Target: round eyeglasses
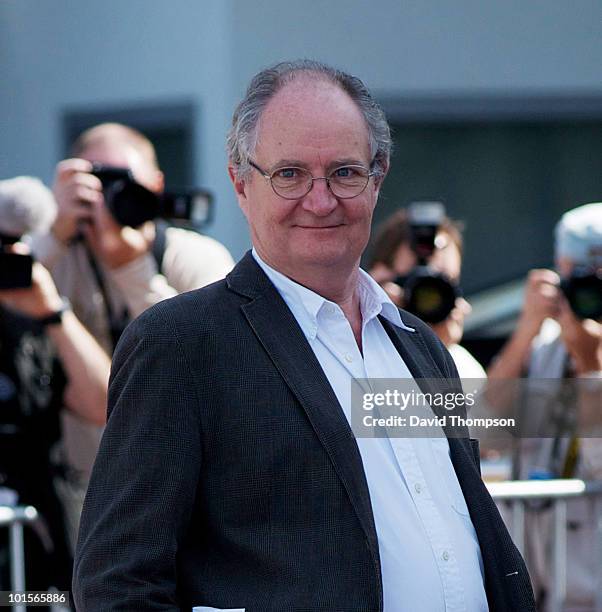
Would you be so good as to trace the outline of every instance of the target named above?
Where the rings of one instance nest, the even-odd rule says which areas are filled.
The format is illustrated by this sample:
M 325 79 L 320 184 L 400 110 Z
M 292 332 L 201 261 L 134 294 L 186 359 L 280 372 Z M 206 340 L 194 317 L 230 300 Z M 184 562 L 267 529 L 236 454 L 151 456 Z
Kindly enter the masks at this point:
M 270 174 L 266 172 L 253 162 L 249 161 L 250 165 L 259 172 L 265 179 L 269 181 L 274 192 L 284 199 L 300 199 L 310 192 L 315 180 L 325 180 L 330 190 L 337 198 L 346 199 L 357 197 L 365 190 L 370 178 L 378 174 L 360 165 L 347 165 L 336 168 L 325 177 L 313 177 L 307 169 L 296 167 L 279 167 Z

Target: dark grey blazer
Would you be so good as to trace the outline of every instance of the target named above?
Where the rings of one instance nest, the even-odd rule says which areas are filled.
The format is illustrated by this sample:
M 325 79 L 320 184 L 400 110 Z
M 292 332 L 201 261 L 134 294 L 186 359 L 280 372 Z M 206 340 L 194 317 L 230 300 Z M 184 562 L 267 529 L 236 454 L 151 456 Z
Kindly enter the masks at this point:
M 111 377 L 108 421 L 84 506 L 74 570 L 74 596 L 79 611 L 186 610 L 198 605 L 220 608 L 243 608 L 248 612 L 380 612 L 383 600 L 378 546 L 368 489 L 357 444 L 336 397 L 294 317 L 249 252 L 225 280 L 155 305 L 129 326 L 116 349 Z M 535 610 L 527 570 L 480 478 L 477 458 L 467 439 L 450 439 L 451 456 L 481 545 L 490 609 L 511 612 Z M 458 377 L 451 358 L 428 327 L 405 312 L 403 321 L 418 330 L 412 334 L 382 322 L 414 377 Z

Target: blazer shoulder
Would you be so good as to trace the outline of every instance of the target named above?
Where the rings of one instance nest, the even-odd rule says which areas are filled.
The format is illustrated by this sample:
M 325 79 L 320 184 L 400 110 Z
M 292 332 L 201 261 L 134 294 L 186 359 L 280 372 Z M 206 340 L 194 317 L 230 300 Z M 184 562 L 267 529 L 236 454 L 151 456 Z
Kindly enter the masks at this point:
M 225 280 L 221 279 L 204 287 L 181 293 L 173 297 L 165 299 L 150 307 L 137 318 L 146 325 L 167 320 L 180 320 L 190 318 L 198 319 L 200 315 L 204 316 L 213 311 L 222 309 L 232 302 L 237 302 L 236 297 L 227 287 Z
M 239 307 L 242 302 L 241 298 L 227 288 L 225 280 L 222 279 L 199 289 L 192 290 L 158 302 L 143 312 L 128 325 L 123 335 L 127 337 L 149 337 L 162 338 L 168 336 L 183 339 L 193 330 L 196 337 L 206 331 L 220 327 L 236 316 L 239 311 Z

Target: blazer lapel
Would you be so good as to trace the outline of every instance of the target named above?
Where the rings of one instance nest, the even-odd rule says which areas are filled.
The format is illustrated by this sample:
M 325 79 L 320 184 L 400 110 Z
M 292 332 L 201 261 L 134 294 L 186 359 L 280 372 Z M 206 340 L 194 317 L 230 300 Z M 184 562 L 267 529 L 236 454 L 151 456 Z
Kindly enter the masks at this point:
M 377 566 L 380 567 L 377 539 L 369 493 L 360 453 L 354 436 L 339 402 L 306 338 L 293 315 L 275 288 L 256 263 L 251 254 L 247 254 L 226 279 L 230 288 L 252 299 L 241 307 L 249 324 L 276 367 L 304 410 L 318 438 L 325 449 L 347 493 L 365 533 Z

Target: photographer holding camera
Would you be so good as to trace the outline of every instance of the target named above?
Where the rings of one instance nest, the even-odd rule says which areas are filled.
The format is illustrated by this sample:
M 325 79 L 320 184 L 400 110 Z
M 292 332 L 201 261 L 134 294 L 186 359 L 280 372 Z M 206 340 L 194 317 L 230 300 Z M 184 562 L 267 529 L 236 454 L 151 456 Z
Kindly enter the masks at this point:
M 232 268 L 233 260 L 225 247 L 213 239 L 189 230 L 173 227 L 165 228 L 155 222 L 164 186 L 164 177 L 159 168 L 153 144 L 138 131 L 120 124 L 108 123 L 90 128 L 79 136 L 73 147 L 74 158 L 58 163 L 53 191 L 59 206 L 58 215 L 50 233 L 37 239 L 34 246 L 37 255 L 50 270 L 63 295 L 68 296 L 76 313 L 109 354 L 127 323 L 155 303 L 179 293 L 203 286 L 222 278 Z
M 555 251 L 556 271 L 545 269 L 532 270 L 528 275 L 521 314 L 513 334 L 488 369 L 489 378 L 503 385 L 506 380 L 525 376 L 532 380 L 545 379 L 551 394 L 557 393 L 551 379 L 568 382 L 574 381 L 575 396 L 568 399 L 565 429 L 559 429 L 557 437 L 523 438 L 516 452 L 514 471 L 519 478 L 582 478 L 586 480 L 602 480 L 602 457 L 599 437 L 579 437 L 570 430 L 570 414 L 577 411 L 586 391 L 594 388 L 593 397 L 599 399 L 602 367 L 602 203 L 590 203 L 566 212 L 555 227 Z M 567 501 L 567 610 L 593 610 L 597 576 L 596 526 L 598 519 L 593 504 L 582 497 Z M 531 574 L 540 603 L 544 602 L 553 580 L 550 562 L 553 543 L 553 516 L 549 507 L 540 507 L 527 514 L 527 543 L 531 558 Z M 533 402 L 525 403 L 530 419 L 540 414 L 550 422 L 555 415 L 538 408 Z M 595 420 L 600 423 L 599 404 L 595 408 Z
M 78 420 L 96 425 L 104 424 L 110 363 L 104 352 L 75 316 L 68 303 L 59 294 L 48 271 L 29 256 L 29 247 L 19 240 L 25 234 L 48 229 L 56 214 L 56 204 L 51 192 L 38 180 L 27 176 L 0 182 L 0 487 L 4 501 L 35 506 L 42 517 L 38 535 L 26 530 L 26 576 L 28 589 L 45 590 L 51 585 L 65 591 L 70 589 L 71 555 L 63 510 L 55 489 L 66 467 L 61 456 L 61 414 L 64 408 L 73 412 Z
M 138 131 L 120 124 L 106 123 L 91 128 L 82 133 L 73 145 L 73 158 L 61 161 L 57 166 L 53 190 L 58 206 L 58 213 L 50 231 L 33 236 L 32 247 L 38 260 L 47 267 L 62 296 L 68 298 L 77 317 L 106 352 L 98 361 L 99 368 L 111 354 L 122 332 L 130 321 L 161 300 L 211 283 L 223 277 L 232 267 L 233 261 L 227 249 L 217 241 L 194 231 L 166 225 L 155 221 L 165 207 L 164 181 L 152 143 Z M 71 514 L 78 519 L 103 428 L 85 423 L 66 414 L 63 420 L 63 435 L 72 473 L 80 476 L 65 489 L 63 502 Z M 191 217 L 189 205 L 180 217 Z
M 463 246 L 460 225 L 446 216 L 443 205 L 438 202 L 415 202 L 406 209 L 401 209 L 388 218 L 381 227 L 373 246 L 369 269 L 370 273 L 384 288 L 395 303 L 416 315 L 429 324 L 452 355 L 461 378 L 485 378 L 485 372 L 476 359 L 459 343 L 463 334 L 465 317 L 472 311 L 470 305 L 463 297 L 459 283 L 461 270 Z
M 564 214 L 556 227 L 556 239 L 555 254 L 557 271 L 542 269 L 533 270 L 529 273 L 522 310 L 517 326 L 511 338 L 489 368 L 489 376 L 496 378 L 508 378 L 521 376 L 528 372 L 528 376 L 551 378 L 563 377 L 565 373 L 571 376 L 596 376 L 602 374 L 602 364 L 598 349 L 602 333 L 602 213 L 602 203 L 593 203 L 578 207 Z

